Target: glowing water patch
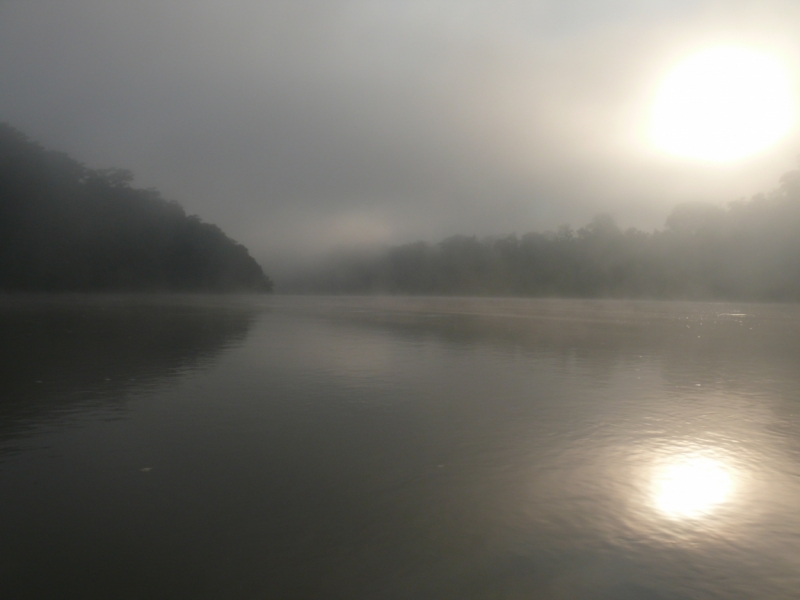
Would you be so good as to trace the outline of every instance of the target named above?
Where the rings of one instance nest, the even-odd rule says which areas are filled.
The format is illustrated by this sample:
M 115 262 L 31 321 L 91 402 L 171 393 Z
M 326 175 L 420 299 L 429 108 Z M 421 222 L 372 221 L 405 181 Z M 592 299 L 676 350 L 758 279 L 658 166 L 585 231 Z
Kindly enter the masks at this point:
M 657 472 L 654 483 L 654 502 L 659 511 L 672 518 L 695 518 L 708 514 L 728 499 L 732 486 L 732 480 L 729 472 L 720 462 L 704 457 L 684 457 L 666 465 Z

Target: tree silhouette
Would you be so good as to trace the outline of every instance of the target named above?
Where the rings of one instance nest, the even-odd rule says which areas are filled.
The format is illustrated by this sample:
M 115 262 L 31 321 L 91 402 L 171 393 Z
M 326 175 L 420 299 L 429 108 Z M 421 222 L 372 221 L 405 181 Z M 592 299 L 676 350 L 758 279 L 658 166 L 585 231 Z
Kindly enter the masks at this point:
M 591 223 L 576 231 L 565 225 L 556 231 L 480 239 L 473 236 L 455 236 L 436 244 L 422 242 L 386 248 L 369 256 L 363 253 L 333 257 L 319 271 L 306 273 L 293 282 L 295 290 L 314 292 L 505 295 L 601 297 L 736 299 L 782 301 L 800 301 L 800 170 L 784 174 L 776 191 L 744 201 L 732 202 L 726 207 L 698 203 L 680 204 L 670 214 L 662 231 L 621 230 L 610 215 L 598 215 Z
M 121 291 L 145 290 L 158 291 L 271 291 L 272 283 L 245 248 L 229 238 L 216 226 L 187 215 L 177 203 L 164 200 L 156 190 L 132 188 L 133 173 L 122 169 L 90 169 L 62 153 L 47 151 L 7 124 L 0 123 L 0 289 L 16 291 Z

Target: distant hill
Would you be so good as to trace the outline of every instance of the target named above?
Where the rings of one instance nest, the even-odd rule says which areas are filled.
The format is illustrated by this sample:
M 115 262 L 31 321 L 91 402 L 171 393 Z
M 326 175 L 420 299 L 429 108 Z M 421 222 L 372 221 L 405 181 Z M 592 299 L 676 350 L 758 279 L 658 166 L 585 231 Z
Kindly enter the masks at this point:
M 325 264 L 281 282 L 286 291 L 321 293 L 397 293 L 401 294 L 608 297 L 800 301 L 800 172 L 792 171 L 783 176 L 778 187 L 768 194 L 722 206 L 699 203 L 681 204 L 674 209 L 662 230 L 651 232 L 619 228 L 609 215 L 599 215 L 589 224 L 575 231 L 566 225 L 555 231 L 479 239 L 474 236 L 455 236 L 434 244 L 424 242 L 367 250 L 344 251 L 332 256 Z
M 0 291 L 250 291 L 267 292 L 272 290 L 272 283 L 245 247 L 226 236 L 220 228 L 189 215 L 175 202 L 164 200 L 156 190 L 131 187 L 132 173 L 117 169 L 91 170 L 65 154 L 46 150 L 9 125 L 0 123 Z

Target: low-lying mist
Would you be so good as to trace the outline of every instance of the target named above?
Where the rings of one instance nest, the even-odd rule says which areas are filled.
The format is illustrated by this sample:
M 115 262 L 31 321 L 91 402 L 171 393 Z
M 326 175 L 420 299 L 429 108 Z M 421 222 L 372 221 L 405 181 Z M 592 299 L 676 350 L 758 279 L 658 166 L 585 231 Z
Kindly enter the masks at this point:
M 800 170 L 784 174 L 777 189 L 745 201 L 733 202 L 724 207 L 705 203 L 682 203 L 671 212 L 662 230 L 647 232 L 632 228 L 622 230 L 610 215 L 599 215 L 577 231 L 566 225 L 554 231 L 502 237 L 452 236 L 436 244 L 421 242 L 392 246 L 339 249 L 315 265 L 284 274 L 278 283 L 281 292 L 357 294 L 366 293 L 612 297 L 775 300 L 800 300 Z

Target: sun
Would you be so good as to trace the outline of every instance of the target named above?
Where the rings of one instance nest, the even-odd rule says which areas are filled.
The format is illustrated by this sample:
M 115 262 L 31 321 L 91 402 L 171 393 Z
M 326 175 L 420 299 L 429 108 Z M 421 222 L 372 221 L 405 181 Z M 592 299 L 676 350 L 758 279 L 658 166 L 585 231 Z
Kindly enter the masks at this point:
M 771 146 L 788 133 L 794 122 L 794 106 L 790 81 L 787 71 L 779 59 L 771 54 L 738 46 L 718 46 L 693 54 L 674 67 L 661 82 L 652 110 L 652 137 L 655 145 L 666 153 L 686 158 L 717 162 L 728 162 L 754 154 Z

